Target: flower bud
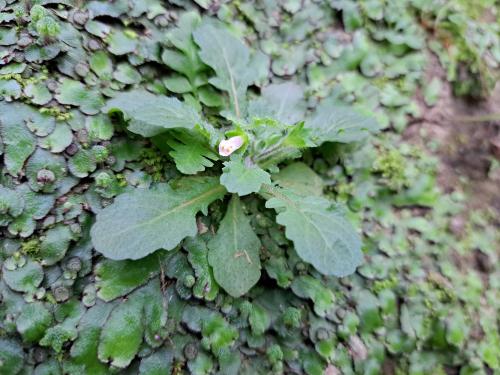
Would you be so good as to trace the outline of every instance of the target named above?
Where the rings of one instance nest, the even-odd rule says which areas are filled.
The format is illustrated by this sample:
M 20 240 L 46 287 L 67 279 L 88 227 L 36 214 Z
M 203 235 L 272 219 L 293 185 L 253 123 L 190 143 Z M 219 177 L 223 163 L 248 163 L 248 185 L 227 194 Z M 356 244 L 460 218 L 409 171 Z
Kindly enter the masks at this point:
M 226 140 L 222 140 L 219 145 L 219 154 L 222 156 L 227 156 L 231 155 L 234 151 L 238 150 L 243 144 L 244 142 L 243 137 L 239 136 L 235 136 Z

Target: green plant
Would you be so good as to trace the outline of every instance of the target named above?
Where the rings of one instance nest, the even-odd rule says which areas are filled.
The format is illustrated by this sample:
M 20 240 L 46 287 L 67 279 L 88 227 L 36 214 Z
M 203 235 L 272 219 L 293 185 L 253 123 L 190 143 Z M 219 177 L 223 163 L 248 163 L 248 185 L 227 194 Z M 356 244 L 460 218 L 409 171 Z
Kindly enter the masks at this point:
M 100 212 L 91 232 L 93 244 L 99 252 L 111 259 L 140 259 L 159 249 L 173 250 L 186 238 L 197 235 L 196 214 L 200 211 L 206 214 L 209 205 L 229 193 L 233 195 L 215 236 L 208 244 L 208 259 L 216 280 L 233 298 L 243 295 L 259 280 L 261 243 L 251 226 L 240 197 L 256 194 L 266 201 L 265 206 L 276 211 L 276 221 L 285 227 L 287 238 L 293 241 L 298 255 L 325 275 L 345 276 L 353 272 L 362 262 L 361 241 L 355 229 L 344 216 L 342 209 L 321 195 L 308 195 L 302 190 L 284 186 L 275 177 L 281 163 L 300 157 L 304 149 L 320 146 L 326 142 L 350 143 L 363 140 L 369 133 L 377 130 L 376 122 L 347 107 L 327 102 L 306 118 L 302 92 L 299 86 L 289 83 L 268 86 L 261 97 L 248 101 L 246 95 L 248 86 L 255 83 L 263 57 L 251 50 L 220 25 L 205 20 L 193 33 L 194 40 L 199 47 L 201 60 L 216 73 L 208 82 L 228 93 L 229 105 L 222 113 L 228 126 L 215 127 L 207 121 L 189 104 L 172 97 L 159 96 L 140 90 L 121 93 L 106 103 L 104 110 L 111 114 L 121 114 L 129 131 L 151 138 L 161 148 L 170 147 L 169 153 L 180 173 L 195 177 L 182 177 L 168 184 L 159 184 L 150 189 L 139 189 L 117 197 L 114 203 Z M 213 163 L 223 161 L 222 171 Z

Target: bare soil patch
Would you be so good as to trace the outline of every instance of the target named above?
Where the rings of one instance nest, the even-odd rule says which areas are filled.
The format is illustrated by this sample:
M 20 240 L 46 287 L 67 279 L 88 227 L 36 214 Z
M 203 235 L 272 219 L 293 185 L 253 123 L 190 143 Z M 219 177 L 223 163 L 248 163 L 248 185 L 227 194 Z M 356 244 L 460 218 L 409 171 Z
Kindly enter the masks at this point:
M 412 143 L 419 144 L 429 150 L 439 158 L 438 182 L 444 191 L 449 193 L 458 189 L 463 190 L 468 196 L 467 206 L 471 209 L 480 209 L 494 207 L 500 214 L 500 173 L 490 173 L 491 167 L 494 160 L 500 161 L 500 121 L 483 121 L 479 122 L 466 120 L 471 117 L 478 117 L 500 112 L 500 83 L 495 87 L 488 99 L 480 101 L 454 97 L 450 83 L 446 79 L 446 75 L 436 57 L 431 54 L 429 67 L 426 73 L 426 82 L 430 82 L 435 77 L 439 78 L 443 84 L 439 99 L 436 105 L 428 108 L 423 99 L 422 90 L 417 93 L 417 99 L 421 107 L 422 118 L 414 119 L 404 133 L 404 139 Z

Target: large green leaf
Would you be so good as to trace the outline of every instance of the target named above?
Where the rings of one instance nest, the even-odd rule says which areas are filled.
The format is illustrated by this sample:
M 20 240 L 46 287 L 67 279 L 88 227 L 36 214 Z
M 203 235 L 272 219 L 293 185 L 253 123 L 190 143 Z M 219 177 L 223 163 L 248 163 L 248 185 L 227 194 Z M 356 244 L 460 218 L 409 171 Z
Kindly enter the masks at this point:
M 200 211 L 206 212 L 208 205 L 214 201 L 223 197 L 225 193 L 224 187 L 220 185 L 217 178 L 211 177 L 194 177 L 181 180 L 176 190 L 168 185 L 162 184 L 151 190 L 143 190 L 139 189 L 119 196 L 113 204 L 100 211 L 91 232 L 92 241 L 96 250 L 111 259 L 139 259 L 161 248 L 171 250 L 176 246 L 186 237 L 195 235 L 197 231 L 195 214 Z
M 322 195 L 324 184 L 322 178 L 315 173 L 312 169 L 302 162 L 298 162 L 291 164 L 284 168 L 278 173 L 273 176 L 273 181 L 277 182 L 280 186 L 291 190 L 300 195 L 313 195 L 318 196 Z
M 241 196 L 247 195 L 251 193 L 258 192 L 263 184 L 270 184 L 270 177 L 269 173 L 260 168 L 259 165 L 247 163 L 240 159 L 235 158 L 232 160 L 224 163 L 223 173 L 220 178 L 221 184 L 225 186 L 228 191 L 232 193 L 236 193 Z
M 249 106 L 249 116 L 256 117 L 269 117 L 277 120 L 283 123 L 290 125 L 294 124 L 302 120 L 306 109 L 302 88 L 294 82 L 287 82 L 285 83 L 269 85 L 262 89 L 261 97 L 251 102 Z
M 199 46 L 201 50 L 199 54 L 202 60 L 214 70 L 217 76 L 210 78 L 210 83 L 221 90 L 227 91 L 229 95 L 232 108 L 236 117 L 242 117 L 246 112 L 246 105 L 245 96 L 247 88 L 252 84 L 261 78 L 259 66 L 267 64 L 267 60 L 262 53 L 256 53 L 252 55 L 250 50 L 245 44 L 232 34 L 224 27 L 217 23 L 205 20 L 198 29 L 194 31 L 193 36 L 195 41 Z
M 182 14 L 176 27 L 171 30 L 167 35 L 168 40 L 178 49 L 183 52 L 182 53 L 172 49 L 165 49 L 162 55 L 162 59 L 165 64 L 174 70 L 185 75 L 191 83 L 194 83 L 198 73 L 207 68 L 200 59 L 198 55 L 198 49 L 192 38 L 192 32 L 197 28 L 201 21 L 199 14 L 195 11 L 191 11 Z
M 208 261 L 213 268 L 215 279 L 227 293 L 234 297 L 238 297 L 246 293 L 260 278 L 260 241 L 251 227 L 248 219 L 244 213 L 242 206 L 238 197 L 234 195 L 228 207 L 226 215 L 222 221 L 215 237 L 208 242 L 209 252 Z
M 150 137 L 172 128 L 186 128 L 191 129 L 196 125 L 201 123 L 201 118 L 194 108 L 172 97 L 158 96 L 142 89 L 127 92 L 123 92 L 108 101 L 102 110 L 109 113 L 118 112 L 122 112 L 126 120 L 129 120 L 128 129 L 133 132 L 141 135 L 145 137 Z
M 351 107 L 327 100 L 319 105 L 315 114 L 305 122 L 305 128 L 311 130 L 311 135 L 314 142 L 318 145 L 324 142 L 331 142 L 350 143 L 364 140 L 370 133 L 376 132 L 379 128 L 377 121 L 372 117 L 363 114 Z
M 266 202 L 266 207 L 276 209 L 278 213 L 276 220 L 279 224 L 284 225 L 286 237 L 294 242 L 295 248 L 299 256 L 305 261 L 312 264 L 317 270 L 326 275 L 333 275 L 341 277 L 351 274 L 362 263 L 363 257 L 361 250 L 361 241 L 353 226 L 347 221 L 339 209 L 333 207 L 331 202 L 324 198 L 312 196 L 303 197 L 283 189 L 267 187 L 265 191 L 274 196 Z

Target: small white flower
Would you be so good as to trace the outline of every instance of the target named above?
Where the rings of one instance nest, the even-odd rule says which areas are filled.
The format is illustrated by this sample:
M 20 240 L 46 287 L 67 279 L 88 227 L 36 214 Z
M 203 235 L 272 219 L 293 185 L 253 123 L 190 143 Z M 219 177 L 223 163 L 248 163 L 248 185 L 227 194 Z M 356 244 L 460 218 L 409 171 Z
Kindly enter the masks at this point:
M 244 142 L 243 137 L 239 136 L 235 136 L 226 140 L 222 140 L 219 145 L 219 154 L 222 156 L 227 156 L 231 155 L 234 151 L 238 150 L 243 144 Z

